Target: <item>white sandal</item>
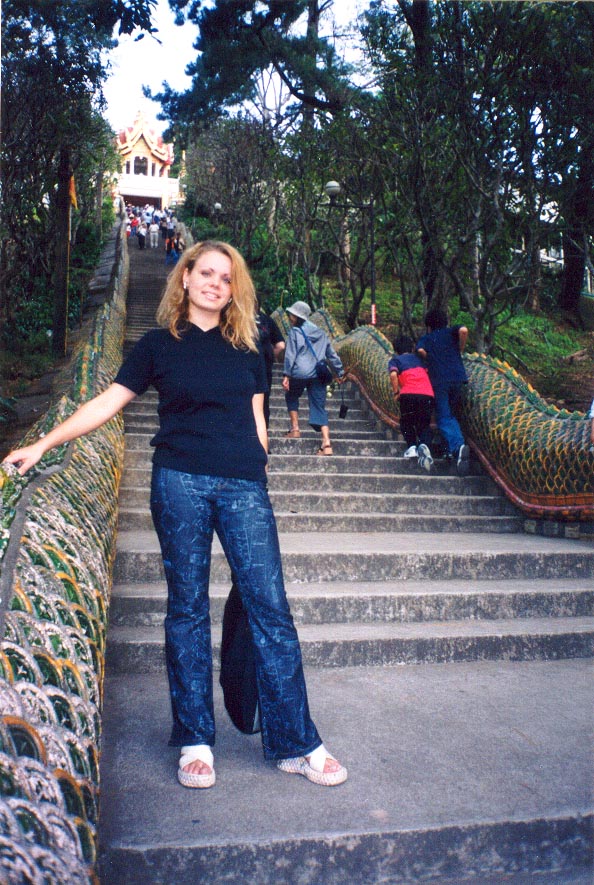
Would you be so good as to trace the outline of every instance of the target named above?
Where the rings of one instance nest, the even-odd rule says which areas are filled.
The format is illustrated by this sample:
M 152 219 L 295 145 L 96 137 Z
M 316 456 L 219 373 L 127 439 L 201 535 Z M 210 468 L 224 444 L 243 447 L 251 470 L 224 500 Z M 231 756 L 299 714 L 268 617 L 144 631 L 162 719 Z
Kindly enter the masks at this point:
M 325 763 L 327 758 L 337 761 L 325 748 L 323 743 L 310 754 L 308 758 L 304 757 L 295 757 L 277 761 L 277 768 L 289 774 L 301 774 L 313 783 L 324 786 L 336 786 L 346 781 L 348 774 L 347 769 L 341 765 L 337 771 L 324 772 Z
M 216 778 L 213 765 L 214 759 L 211 748 L 207 745 L 191 745 L 182 747 L 178 771 L 178 780 L 183 786 L 191 788 L 208 788 L 214 786 Z M 211 771 L 205 774 L 197 774 L 184 771 L 184 767 L 196 761 L 199 761 L 210 767 Z

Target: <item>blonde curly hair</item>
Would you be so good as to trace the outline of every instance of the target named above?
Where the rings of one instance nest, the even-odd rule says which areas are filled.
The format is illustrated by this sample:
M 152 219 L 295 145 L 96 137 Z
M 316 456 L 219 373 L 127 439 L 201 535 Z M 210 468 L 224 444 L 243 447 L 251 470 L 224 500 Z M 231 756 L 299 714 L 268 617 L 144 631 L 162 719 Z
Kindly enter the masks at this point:
M 168 329 L 175 338 L 179 340 L 184 330 L 188 326 L 189 304 L 183 281 L 185 271 L 191 272 L 196 262 L 203 254 L 213 251 L 219 252 L 231 260 L 231 286 L 232 300 L 221 312 L 219 324 L 223 337 L 235 347 L 257 351 L 258 332 L 256 323 L 257 301 L 254 284 L 244 258 L 234 247 L 224 241 L 208 240 L 196 244 L 183 252 L 168 278 L 165 290 L 158 308 L 156 318 L 159 325 Z

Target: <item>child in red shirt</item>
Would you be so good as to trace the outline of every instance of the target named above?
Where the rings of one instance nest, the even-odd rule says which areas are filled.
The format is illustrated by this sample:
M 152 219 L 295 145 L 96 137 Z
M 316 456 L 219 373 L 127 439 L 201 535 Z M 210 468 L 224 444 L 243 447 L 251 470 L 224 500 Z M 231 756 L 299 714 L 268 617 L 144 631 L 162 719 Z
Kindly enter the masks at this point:
M 400 429 L 408 445 L 403 458 L 418 458 L 419 465 L 429 473 L 434 462 L 429 447 L 432 438 L 430 424 L 434 403 L 434 394 L 427 370 L 422 360 L 414 351 L 414 342 L 409 336 L 401 336 L 393 341 L 393 345 L 395 352 L 388 364 L 388 370 L 395 398 L 399 402 L 400 416 Z

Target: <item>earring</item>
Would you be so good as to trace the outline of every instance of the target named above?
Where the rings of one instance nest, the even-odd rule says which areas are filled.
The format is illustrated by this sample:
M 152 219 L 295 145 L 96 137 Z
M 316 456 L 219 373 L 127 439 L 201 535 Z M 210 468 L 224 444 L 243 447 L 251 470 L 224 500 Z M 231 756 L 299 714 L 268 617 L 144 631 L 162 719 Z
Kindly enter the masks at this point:
M 226 306 L 228 306 L 233 302 L 233 298 L 231 297 L 228 301 Z

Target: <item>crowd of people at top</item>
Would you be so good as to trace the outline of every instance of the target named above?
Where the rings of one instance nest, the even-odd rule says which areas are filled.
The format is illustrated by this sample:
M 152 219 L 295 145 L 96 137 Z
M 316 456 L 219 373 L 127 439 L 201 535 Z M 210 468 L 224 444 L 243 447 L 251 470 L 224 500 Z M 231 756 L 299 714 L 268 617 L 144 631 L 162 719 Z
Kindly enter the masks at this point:
M 172 209 L 161 209 L 146 203 L 144 207 L 126 205 L 127 220 L 127 236 L 135 239 L 140 250 L 144 250 L 147 246 L 152 249 L 163 247 L 165 254 L 165 265 L 175 265 L 185 247 L 185 243 L 178 225 L 177 219 Z

